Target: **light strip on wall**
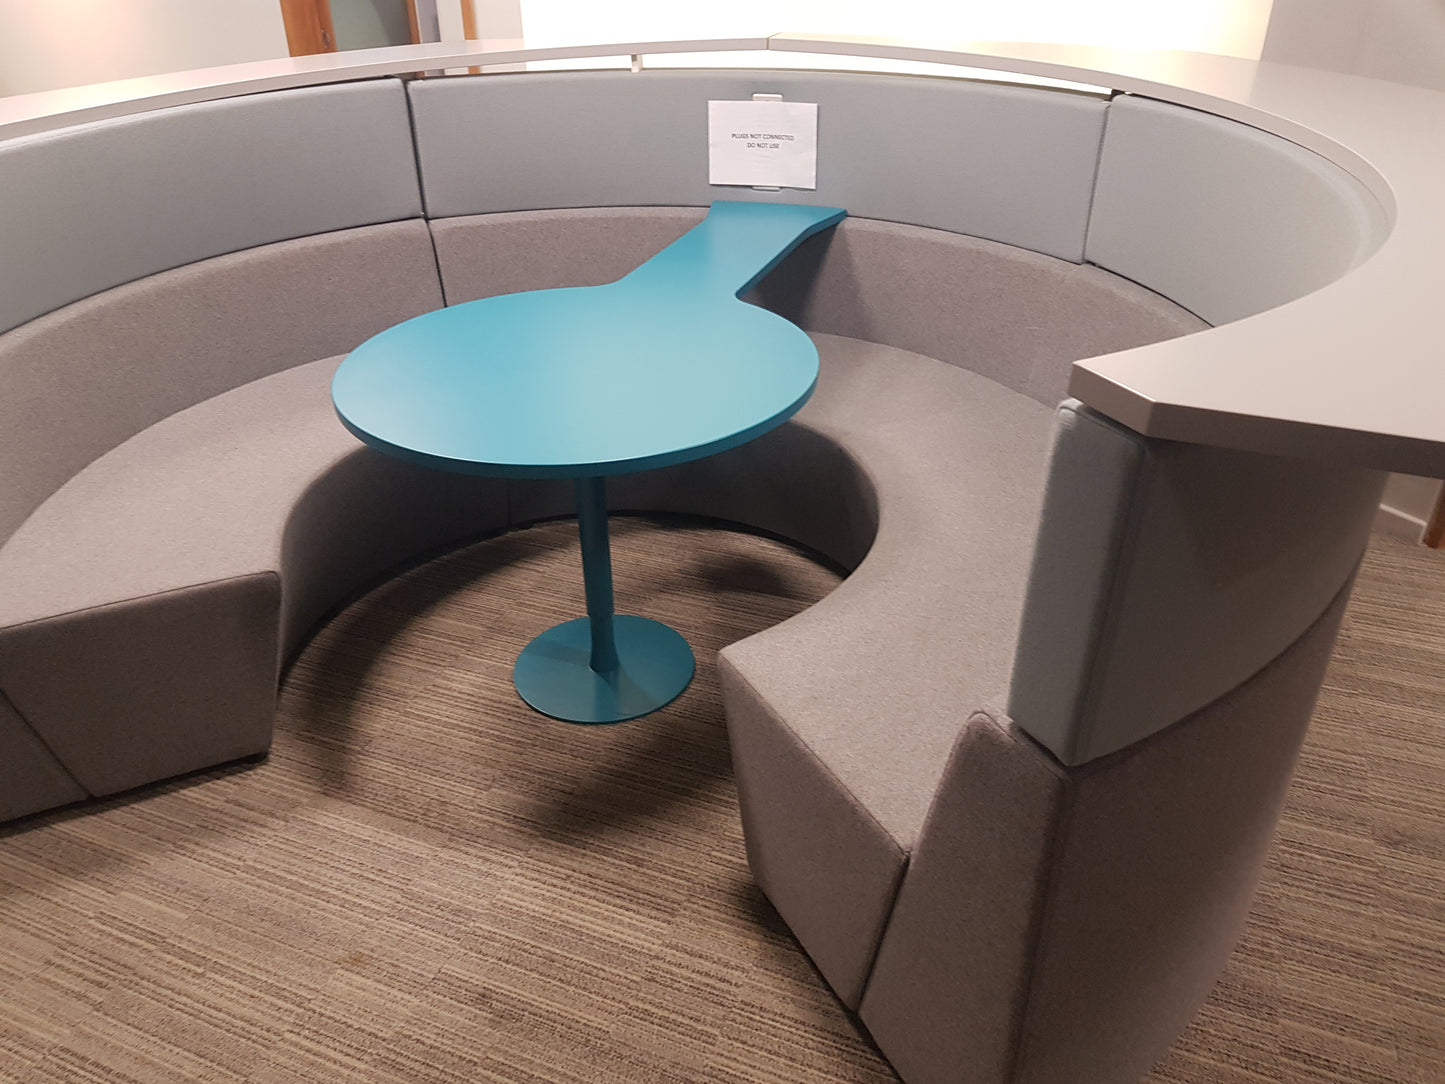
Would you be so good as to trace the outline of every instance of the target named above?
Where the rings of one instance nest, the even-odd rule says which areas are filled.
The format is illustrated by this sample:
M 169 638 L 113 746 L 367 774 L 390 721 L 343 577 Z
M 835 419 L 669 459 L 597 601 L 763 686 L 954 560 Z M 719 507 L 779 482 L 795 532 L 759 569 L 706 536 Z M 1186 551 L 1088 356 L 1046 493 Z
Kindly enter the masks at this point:
M 1274 0 L 1092 0 L 1018 0 L 1007 6 L 981 0 L 962 0 L 942 9 L 932 0 L 825 0 L 732 0 L 726 5 L 683 5 L 671 0 L 617 0 L 601 5 L 592 0 L 520 0 L 524 36 L 529 46 L 546 46 L 587 41 L 678 40 L 765 34 L 785 29 L 819 33 L 898 38 L 942 45 L 958 40 L 1035 41 L 1201 51 L 1257 59 L 1261 53 Z

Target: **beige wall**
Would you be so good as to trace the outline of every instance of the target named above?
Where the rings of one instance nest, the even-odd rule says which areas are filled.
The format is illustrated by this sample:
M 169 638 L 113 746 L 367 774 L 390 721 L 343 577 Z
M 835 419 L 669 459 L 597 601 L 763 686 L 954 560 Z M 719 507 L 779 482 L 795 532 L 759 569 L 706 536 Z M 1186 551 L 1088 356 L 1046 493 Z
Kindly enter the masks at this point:
M 1275 0 L 1263 55 L 1264 59 L 1323 68 L 1445 90 L 1445 0 Z
M 1340 71 L 1445 90 L 1445 0 L 1275 0 L 1263 55 L 1263 59 Z M 1440 481 L 1394 474 L 1387 486 L 1376 528 L 1405 537 L 1418 538 L 1440 492 Z
M 16 94 L 223 64 L 288 56 L 279 0 L 0 0 L 0 95 Z
M 0 0 L 0 94 L 13 94 L 133 76 L 287 55 L 279 0 Z M 1264 50 L 1265 58 L 1445 88 L 1445 0 L 1274 0 Z M 482 37 L 511 38 L 521 34 L 521 0 L 474 0 Z M 431 0 L 450 21 L 460 21 L 450 0 Z

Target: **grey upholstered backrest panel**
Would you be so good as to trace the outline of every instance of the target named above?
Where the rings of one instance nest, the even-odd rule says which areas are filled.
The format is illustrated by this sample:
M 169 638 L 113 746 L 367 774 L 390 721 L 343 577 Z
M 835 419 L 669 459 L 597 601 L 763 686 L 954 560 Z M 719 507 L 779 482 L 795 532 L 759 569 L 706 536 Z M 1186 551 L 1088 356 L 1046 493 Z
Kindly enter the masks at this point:
M 778 266 L 748 298 L 808 329 L 893 346 L 966 368 L 1053 407 L 1064 395 L 1072 361 L 1167 339 L 1208 327 L 1201 320 L 1158 295 L 1106 271 L 982 239 L 927 228 L 850 217 L 825 235 L 810 239 Z M 701 208 L 621 207 L 495 213 L 444 219 L 431 223 L 445 293 L 449 304 L 514 291 L 615 281 L 701 220 Z
M 1206 323 L 1159 295 L 1101 269 L 978 238 L 902 224 L 850 217 L 827 235 L 809 239 L 758 286 L 752 298 L 809 330 L 886 344 L 963 367 L 1053 408 L 1065 395 L 1071 366 L 1075 360 L 1164 340 L 1207 328 Z
M 966 233 L 1080 261 L 1106 104 L 1089 95 L 950 80 L 835 73 L 658 71 L 548 73 L 418 81 L 410 85 L 427 212 L 435 218 L 499 211 L 611 205 L 706 205 L 715 199 L 782 200 L 846 207 L 850 214 Z M 756 91 L 819 104 L 817 190 L 774 193 L 707 184 L 707 100 L 747 100 Z
M 618 280 L 704 219 L 705 208 L 681 207 L 631 206 L 491 213 L 434 220 L 430 223 L 443 289 L 448 305 L 513 292 L 572 286 L 598 285 Z
M 1383 483 L 1381 473 L 1203 446 L 1147 440 L 1070 400 L 1061 407 L 1010 690 L 1009 716 L 1069 765 L 1116 751 L 1181 719 L 1248 679 L 1302 634 L 1351 576 L 1367 539 Z
M 398 80 L 304 88 L 196 104 L 0 143 L 0 310 L 0 332 L 100 291 L 158 272 L 218 255 L 284 239 L 420 215 L 420 204 L 404 89 Z
M 229 254 L 169 271 L 95 295 L 0 336 L 0 539 L 2 543 L 46 497 L 92 460 L 162 418 L 248 381 L 321 357 L 340 354 L 396 322 L 440 306 L 441 296 L 426 223 L 415 219 L 309 237 Z
M 1207 113 L 1127 95 L 1110 104 L 1086 251 L 1086 259 L 1161 293 L 1214 324 L 1242 318 L 1295 299 L 1334 280 L 1370 255 L 1388 230 L 1384 213 L 1374 196 L 1336 165 L 1282 138 Z

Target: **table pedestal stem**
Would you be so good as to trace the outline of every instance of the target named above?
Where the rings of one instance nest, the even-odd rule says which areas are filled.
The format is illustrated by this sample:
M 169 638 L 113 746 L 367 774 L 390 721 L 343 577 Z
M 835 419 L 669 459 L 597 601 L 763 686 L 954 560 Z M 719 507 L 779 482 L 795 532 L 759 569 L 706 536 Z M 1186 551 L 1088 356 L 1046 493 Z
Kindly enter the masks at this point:
M 665 624 L 636 615 L 615 615 L 605 483 L 603 477 L 584 477 L 575 481 L 587 616 L 562 623 L 541 633 L 520 652 L 513 670 L 514 683 L 523 699 L 535 709 L 560 720 L 582 723 L 611 723 L 639 717 L 668 704 L 687 687 L 695 668 L 695 659 L 683 636 Z
M 604 477 L 577 478 L 575 484 L 586 606 L 591 633 L 590 669 L 599 674 L 615 673 L 619 664 L 614 635 L 614 601 Z

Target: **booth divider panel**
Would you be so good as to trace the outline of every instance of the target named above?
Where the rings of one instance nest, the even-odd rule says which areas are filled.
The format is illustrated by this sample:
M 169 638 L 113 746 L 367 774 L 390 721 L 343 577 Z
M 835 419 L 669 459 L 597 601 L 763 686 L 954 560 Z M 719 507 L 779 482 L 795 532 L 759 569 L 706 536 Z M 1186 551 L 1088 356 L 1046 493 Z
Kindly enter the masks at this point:
M 1378 472 L 1198 445 L 1147 440 L 1072 401 L 1062 404 L 1010 687 L 1009 716 L 1067 765 L 1081 764 L 1129 746 L 1206 706 L 1259 671 L 1302 635 L 1349 580 L 1364 550 L 1384 479 Z
M 701 206 L 715 199 L 783 200 L 847 207 L 849 215 L 914 224 L 982 237 L 1080 262 L 1106 103 L 1093 95 L 954 80 L 798 72 L 654 72 L 545 73 L 415 81 L 410 86 L 427 214 L 439 218 L 490 212 L 570 207 L 656 205 Z M 818 188 L 775 192 L 708 184 L 707 101 L 747 99 L 755 92 L 781 93 L 785 100 L 818 103 Z
M 1388 231 L 1386 217 L 1377 199 L 1339 166 L 1283 138 L 1200 111 L 1133 96 L 1121 96 L 1110 105 L 1086 252 L 1091 262 L 1155 290 L 1214 325 L 1244 318 L 1300 297 L 1339 278 L 1373 252 Z
M 421 207 L 404 92 L 398 80 L 386 80 L 296 89 L 176 107 L 0 144 L 0 250 L 9 257 L 0 266 L 0 332 L 103 290 L 195 261 L 272 242 L 420 215 Z

